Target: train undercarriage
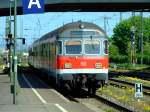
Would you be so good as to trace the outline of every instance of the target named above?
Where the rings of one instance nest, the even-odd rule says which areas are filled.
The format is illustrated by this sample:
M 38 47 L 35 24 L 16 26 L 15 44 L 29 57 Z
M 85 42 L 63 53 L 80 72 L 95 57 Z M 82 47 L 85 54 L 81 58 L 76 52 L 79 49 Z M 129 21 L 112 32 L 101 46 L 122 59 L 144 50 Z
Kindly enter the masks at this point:
M 88 94 L 91 95 L 95 95 L 97 89 L 104 86 L 105 84 L 105 80 L 99 79 L 100 80 L 96 79 L 96 75 L 90 75 L 93 77 L 91 77 L 87 75 L 77 74 L 79 75 L 73 75 L 73 76 L 72 80 L 64 80 L 60 79 L 62 78 L 58 79 L 57 83 L 59 88 L 64 88 L 70 91 L 74 91 L 79 92 L 82 90 L 80 89 L 86 89 L 84 88 L 88 89 Z

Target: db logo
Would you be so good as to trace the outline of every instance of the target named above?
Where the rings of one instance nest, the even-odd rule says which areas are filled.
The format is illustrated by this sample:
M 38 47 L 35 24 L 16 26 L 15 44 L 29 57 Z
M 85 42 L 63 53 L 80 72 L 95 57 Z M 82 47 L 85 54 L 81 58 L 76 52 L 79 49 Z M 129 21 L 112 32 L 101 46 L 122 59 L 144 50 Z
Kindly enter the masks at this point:
M 87 63 L 85 62 L 81 62 L 80 65 L 83 66 L 87 66 Z

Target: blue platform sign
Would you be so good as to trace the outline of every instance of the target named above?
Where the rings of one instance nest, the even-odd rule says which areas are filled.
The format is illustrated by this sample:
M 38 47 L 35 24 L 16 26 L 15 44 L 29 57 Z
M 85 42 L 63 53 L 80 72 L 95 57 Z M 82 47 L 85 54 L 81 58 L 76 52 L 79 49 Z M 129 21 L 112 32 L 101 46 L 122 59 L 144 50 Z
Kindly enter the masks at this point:
M 27 14 L 38 13 L 43 13 L 44 11 L 44 0 L 23 0 L 23 14 Z

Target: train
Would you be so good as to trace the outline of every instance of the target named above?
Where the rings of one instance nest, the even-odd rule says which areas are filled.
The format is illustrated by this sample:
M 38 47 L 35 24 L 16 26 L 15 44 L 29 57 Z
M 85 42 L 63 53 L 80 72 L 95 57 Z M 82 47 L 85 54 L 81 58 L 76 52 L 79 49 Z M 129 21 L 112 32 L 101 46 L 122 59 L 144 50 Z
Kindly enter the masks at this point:
M 76 21 L 78 22 L 74 22 L 66 24 L 60 27 L 53 31 L 46 34 L 37 40 L 30 46 L 29 51 L 29 64 L 35 68 L 41 70 L 46 78 L 54 81 L 58 88 L 62 88 L 64 87 L 70 90 L 79 90 L 82 88 L 87 88 L 90 95 L 91 94 L 95 94 L 96 90 L 101 86 L 102 86 L 108 82 L 108 65 L 109 61 L 108 56 L 108 37 L 105 31 L 97 25 L 93 23 L 80 21 Z

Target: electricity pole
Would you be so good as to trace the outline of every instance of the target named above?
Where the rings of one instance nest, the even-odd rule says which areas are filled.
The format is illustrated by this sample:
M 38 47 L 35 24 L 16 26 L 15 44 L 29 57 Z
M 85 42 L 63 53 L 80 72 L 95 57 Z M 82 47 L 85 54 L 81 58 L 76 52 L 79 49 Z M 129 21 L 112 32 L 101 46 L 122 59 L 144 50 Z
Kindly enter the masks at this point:
M 104 16 L 104 31 L 107 32 L 107 25 L 108 19 L 112 19 L 109 17 Z
M 13 70 L 12 70 L 13 68 L 12 68 L 13 66 L 12 66 L 13 61 L 12 60 L 13 59 L 13 55 L 12 55 L 12 32 L 11 32 L 11 12 L 12 11 L 11 8 L 12 8 L 12 0 L 10 0 L 10 16 L 9 16 L 9 36 L 8 36 L 10 40 L 10 49 L 9 49 L 9 61 L 10 61 L 10 81 L 11 81 L 11 85 L 12 85 L 13 81 L 12 79 L 14 79 L 12 78 L 13 77 L 13 73 L 12 73 Z M 10 37 L 9 37 L 10 36 Z
M 8 60 L 9 56 L 9 51 L 8 53 L 9 49 L 9 41 L 8 37 L 9 31 L 9 17 L 6 17 L 6 27 L 5 31 L 6 45 L 6 49 L 7 55 L 5 56 L 6 60 L 5 66 L 9 68 L 9 58 Z
M 13 57 L 14 55 L 13 60 L 13 65 L 14 63 L 13 70 L 14 71 L 13 78 L 14 89 L 13 98 L 13 104 L 14 104 L 18 103 L 16 102 L 17 88 L 17 61 L 16 48 L 16 44 L 17 30 L 17 0 L 14 0 L 14 44 Z
M 122 20 L 122 12 L 120 12 L 120 23 Z
M 141 36 L 140 41 L 140 45 L 141 57 L 141 64 L 143 64 L 143 12 L 140 12 L 141 22 L 141 34 L 140 38 Z
M 134 20 L 135 16 L 135 12 L 132 12 L 132 26 L 130 30 L 131 32 L 131 62 L 133 65 L 134 66 L 136 62 L 136 52 L 135 39 L 135 29 L 136 31 L 135 24 L 135 18 Z
M 135 64 L 135 27 L 133 25 L 130 30 L 131 30 L 131 61 L 134 66 Z

